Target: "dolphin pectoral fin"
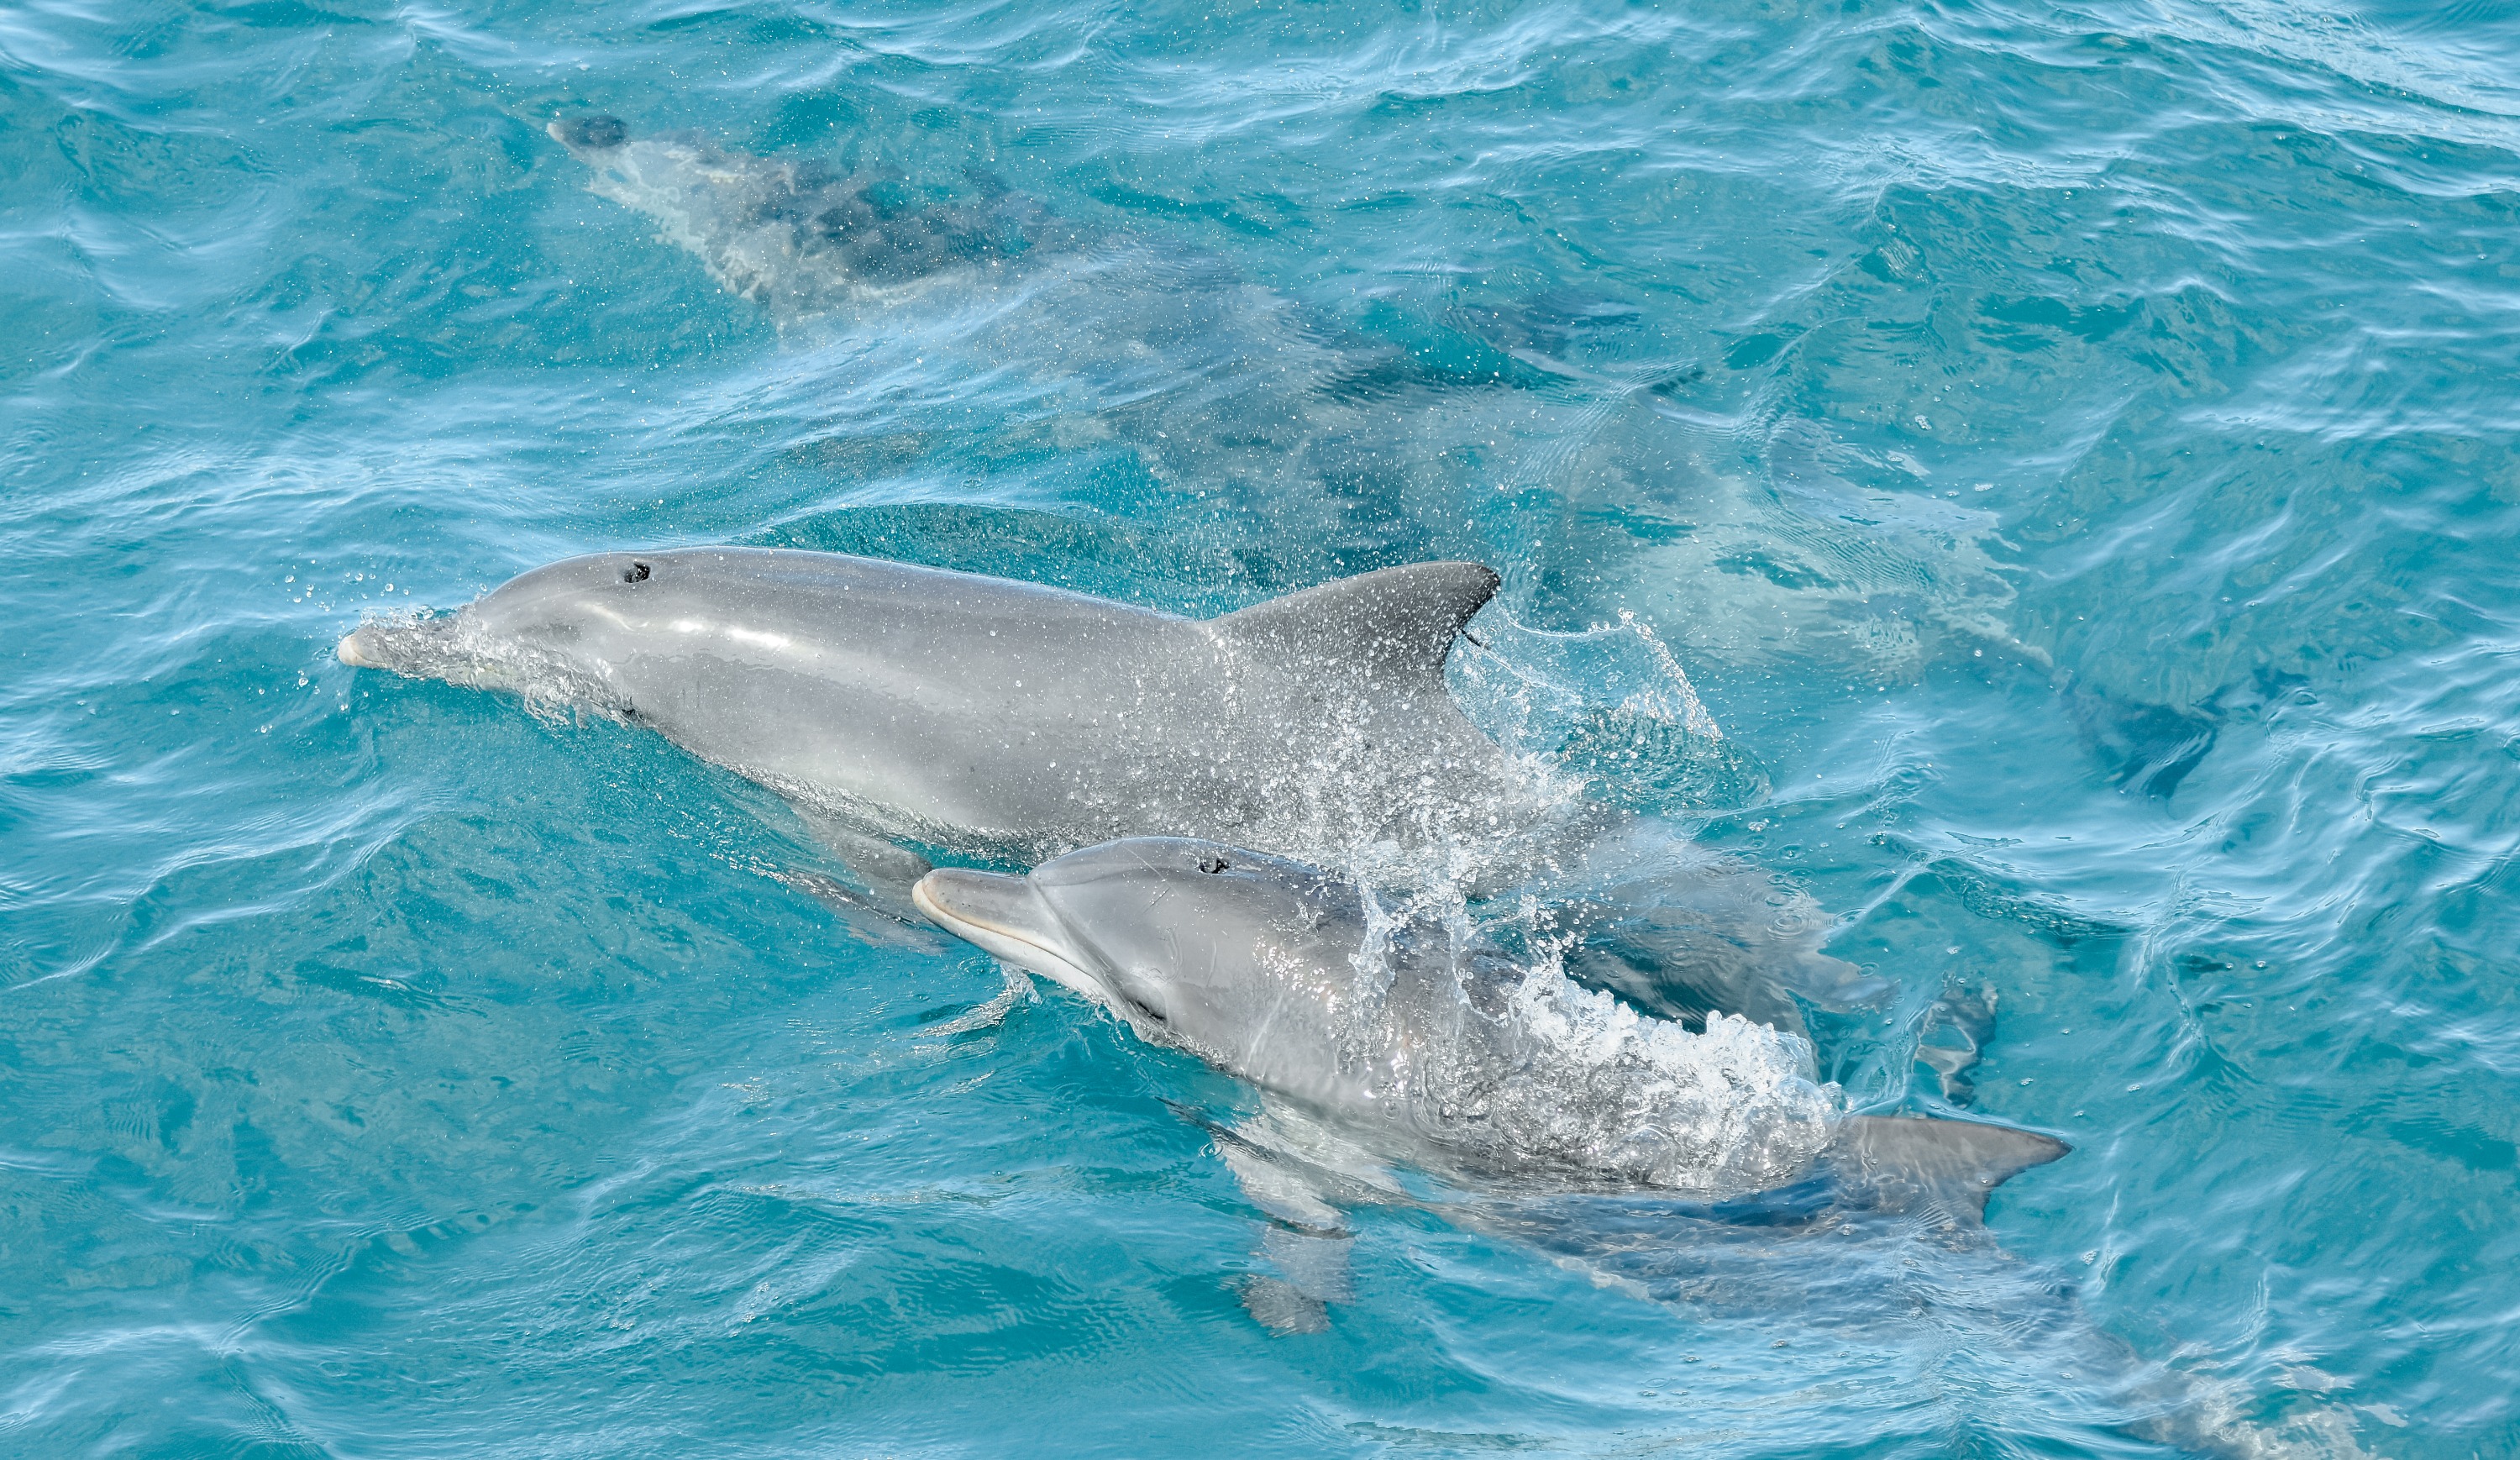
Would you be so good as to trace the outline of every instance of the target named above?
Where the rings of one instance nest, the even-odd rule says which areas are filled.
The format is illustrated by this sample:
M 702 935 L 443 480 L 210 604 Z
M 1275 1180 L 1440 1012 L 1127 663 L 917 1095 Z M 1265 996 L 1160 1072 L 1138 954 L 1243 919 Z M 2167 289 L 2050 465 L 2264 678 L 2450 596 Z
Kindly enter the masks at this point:
M 1459 633 L 1495 593 L 1501 580 L 1495 570 L 1476 563 L 1443 562 L 1393 568 L 1319 585 L 1212 620 L 1218 635 L 1318 671 L 1355 664 L 1371 682 L 1446 696 L 1443 667 Z
M 1988 1196 L 1996 1186 L 2024 1169 L 2056 1161 L 2072 1149 L 2062 1141 L 2037 1132 L 2003 1125 L 1921 1118 L 1849 1117 L 1822 1160 L 1845 1195 L 1875 1210 L 1898 1213 L 1940 1210 L 1959 1222 L 1981 1223 Z
M 1273 1218 L 1298 1228 L 1326 1234 L 1343 1229 L 1343 1216 L 1321 1186 L 1309 1178 L 1306 1173 L 1234 1133 L 1216 1130 L 1218 1150 L 1247 1199 Z

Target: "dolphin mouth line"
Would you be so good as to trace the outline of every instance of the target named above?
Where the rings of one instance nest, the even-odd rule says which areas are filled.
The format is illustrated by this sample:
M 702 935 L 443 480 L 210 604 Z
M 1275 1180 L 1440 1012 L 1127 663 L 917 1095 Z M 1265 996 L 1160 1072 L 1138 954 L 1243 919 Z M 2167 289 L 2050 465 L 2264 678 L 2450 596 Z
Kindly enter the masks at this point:
M 1031 933 L 968 909 L 949 906 L 936 890 L 951 881 L 941 875 L 961 869 L 939 869 L 921 878 L 910 892 L 915 906 L 938 926 L 1006 962 L 1049 978 L 1088 997 L 1107 1003 L 1112 999 L 1102 981 Z M 1010 882 L 1028 885 L 1026 878 L 1006 878 Z M 964 877 L 1001 875 L 961 872 Z

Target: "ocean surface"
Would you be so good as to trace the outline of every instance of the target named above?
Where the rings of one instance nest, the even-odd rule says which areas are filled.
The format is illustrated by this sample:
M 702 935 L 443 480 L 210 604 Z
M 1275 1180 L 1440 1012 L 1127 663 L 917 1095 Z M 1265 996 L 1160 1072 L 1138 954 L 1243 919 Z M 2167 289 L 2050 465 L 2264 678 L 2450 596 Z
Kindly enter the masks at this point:
M 1322 1455 L 2520 1455 L 2520 9 L 2512 5 L 1541 3 L 130 4 L 29 0 L 0 23 L 0 1453 L 30 1457 Z M 775 796 L 632 726 L 338 663 L 334 644 L 368 615 L 451 610 L 524 569 L 583 551 L 722 542 L 833 549 L 1030 579 L 1201 616 L 1384 565 L 1471 557 L 1505 575 L 1453 682 L 1482 725 L 1703 859 L 1717 853 L 1891 992 L 1812 1020 L 1814 1072 L 1844 1110 L 2002 1120 L 2076 1148 L 1997 1192 L 1982 1235 L 1881 1223 L 1776 1231 L 1696 1219 L 1633 1192 L 1494 1209 L 1359 1206 L 1349 1297 L 1319 1333 L 1272 1333 L 1240 1300 L 1264 1223 L 1194 1112 L 1248 1104 L 1232 1080 L 948 939 L 817 901 L 791 874 L 831 859 Z M 546 130 L 592 115 L 719 171 L 853 189 L 890 253 L 727 261 Z

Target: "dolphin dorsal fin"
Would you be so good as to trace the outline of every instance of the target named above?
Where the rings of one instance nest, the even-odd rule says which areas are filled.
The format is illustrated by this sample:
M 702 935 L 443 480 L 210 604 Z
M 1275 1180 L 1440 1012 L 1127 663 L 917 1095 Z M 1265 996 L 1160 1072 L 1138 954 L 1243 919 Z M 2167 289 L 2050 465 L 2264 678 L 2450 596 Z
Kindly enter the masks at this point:
M 2072 1149 L 2053 1137 L 2009 1126 L 1935 1118 L 1854 1117 L 1846 1120 L 1829 1152 L 1843 1185 L 1861 1189 L 1876 1209 L 1900 1212 L 1933 1205 L 1970 1221 L 1982 1220 L 1988 1196 L 1997 1185 L 2022 1170 L 2059 1159 Z
M 1485 565 L 1465 562 L 1435 562 L 1387 569 L 1318 585 L 1214 619 L 1211 625 L 1221 636 L 1277 657 L 1332 667 L 1354 665 L 1375 681 L 1406 684 L 1413 692 L 1442 688 L 1444 663 L 1462 627 L 1496 592 L 1501 578 Z

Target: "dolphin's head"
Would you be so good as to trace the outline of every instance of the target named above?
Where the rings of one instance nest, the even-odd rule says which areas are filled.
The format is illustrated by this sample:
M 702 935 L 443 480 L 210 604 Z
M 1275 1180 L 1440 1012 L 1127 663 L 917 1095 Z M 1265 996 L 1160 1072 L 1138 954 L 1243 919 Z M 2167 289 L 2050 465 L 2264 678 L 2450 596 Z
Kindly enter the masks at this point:
M 1269 1083 L 1290 1056 L 1318 1063 L 1324 1056 L 1317 1029 L 1338 998 L 1327 981 L 1344 978 L 1366 933 L 1358 888 L 1315 867 L 1215 843 L 1181 837 L 1121 840 L 1060 856 L 1022 876 L 938 868 L 916 885 L 913 899 L 937 924 L 1010 963 L 1044 975 L 1114 1010 L 1143 1034 L 1203 1053 L 1232 1071 Z
M 675 618 L 678 604 L 706 589 L 689 553 L 610 553 L 575 558 L 530 570 L 489 592 L 452 616 L 432 619 L 372 619 L 341 640 L 336 652 L 342 663 L 476 685 L 523 684 L 571 697 L 605 699 L 589 685 L 604 678 L 607 666 L 626 659 L 635 639 Z
M 669 554 L 608 553 L 569 559 L 527 571 L 479 598 L 462 612 L 486 635 L 546 650 L 563 650 L 583 641 L 592 633 L 604 633 L 653 616 L 662 599 L 676 595 L 685 566 Z
M 627 126 L 620 118 L 604 114 L 588 114 L 555 120 L 546 125 L 547 134 L 560 143 L 581 161 L 595 162 L 625 145 L 629 136 Z

